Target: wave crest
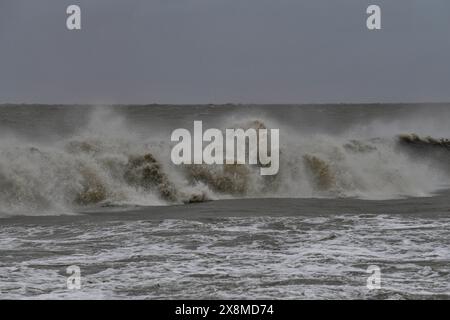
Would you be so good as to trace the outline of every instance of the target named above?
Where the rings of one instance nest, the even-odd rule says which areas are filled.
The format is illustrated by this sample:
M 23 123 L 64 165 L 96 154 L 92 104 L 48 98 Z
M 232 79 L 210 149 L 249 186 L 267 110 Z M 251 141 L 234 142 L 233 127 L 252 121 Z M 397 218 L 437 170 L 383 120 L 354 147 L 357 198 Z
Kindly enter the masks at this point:
M 101 132 L 94 130 L 98 123 L 97 119 L 94 127 L 80 135 L 75 135 L 56 144 L 34 143 L 13 139 L 0 139 L 0 209 L 3 215 L 17 214 L 60 213 L 78 211 L 79 207 L 109 205 L 162 205 L 200 202 L 229 197 L 356 197 L 368 199 L 384 199 L 409 196 L 427 196 L 449 182 L 448 157 L 450 153 L 450 141 L 446 139 L 422 138 L 416 135 L 404 135 L 392 138 L 358 139 L 327 135 L 305 135 L 280 127 L 280 133 L 286 135 L 281 139 L 280 154 L 280 172 L 275 176 L 261 176 L 258 165 L 194 165 L 174 166 L 170 160 L 171 144 L 164 140 L 127 134 L 130 130 L 104 127 Z M 231 127 L 265 129 L 274 127 L 270 120 L 249 119 Z M 448 165 L 433 168 L 429 165 L 430 158 Z M 115 121 L 119 127 L 123 126 L 122 121 Z M 121 134 L 113 134 L 118 130 Z

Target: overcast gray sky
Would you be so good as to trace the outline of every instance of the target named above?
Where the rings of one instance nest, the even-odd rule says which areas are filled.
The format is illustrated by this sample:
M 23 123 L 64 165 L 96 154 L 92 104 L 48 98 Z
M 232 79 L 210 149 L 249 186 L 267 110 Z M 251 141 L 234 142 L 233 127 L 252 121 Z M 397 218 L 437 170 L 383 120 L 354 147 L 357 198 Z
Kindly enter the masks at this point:
M 450 101 L 450 1 L 444 0 L 206 0 L 0 0 L 0 102 L 52 103 L 299 103 L 354 102 L 397 102 Z M 382 9 L 382 30 L 373 32 L 366 29 L 366 9 L 369 4 L 379 4 Z M 82 31 L 66 30 L 66 7 L 71 4 L 81 5 L 82 13 Z

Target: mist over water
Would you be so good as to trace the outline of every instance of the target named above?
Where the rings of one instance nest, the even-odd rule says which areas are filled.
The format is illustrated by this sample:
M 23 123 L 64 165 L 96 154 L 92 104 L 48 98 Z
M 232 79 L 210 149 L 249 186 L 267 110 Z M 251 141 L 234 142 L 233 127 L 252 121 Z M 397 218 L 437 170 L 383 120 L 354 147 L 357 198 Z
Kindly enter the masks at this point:
M 450 138 L 450 105 L 423 106 L 419 105 L 337 106 L 82 106 L 0 106 L 0 216 L 71 214 L 86 208 L 96 207 L 172 205 L 221 199 L 282 197 L 303 198 L 356 198 L 377 200 L 429 196 L 449 186 L 450 170 L 448 164 L 450 149 L 441 138 Z M 210 166 L 206 165 L 176 166 L 171 163 L 170 152 L 173 145 L 170 141 L 170 133 L 179 127 L 192 131 L 194 120 L 202 120 L 204 128 L 249 128 L 256 124 L 269 128 L 280 128 L 280 170 L 277 176 L 260 176 L 258 165 L 238 165 Z M 420 140 L 401 140 L 398 135 L 416 133 Z M 437 139 L 430 142 L 428 136 Z

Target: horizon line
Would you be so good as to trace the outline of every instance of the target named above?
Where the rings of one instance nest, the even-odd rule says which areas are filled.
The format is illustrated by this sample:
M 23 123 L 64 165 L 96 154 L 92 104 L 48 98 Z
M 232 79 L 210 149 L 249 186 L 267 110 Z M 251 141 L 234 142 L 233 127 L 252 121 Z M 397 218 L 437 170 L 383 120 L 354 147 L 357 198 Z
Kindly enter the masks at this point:
M 285 103 L 281 102 L 267 103 L 261 103 L 253 102 L 249 103 L 241 102 L 211 103 L 159 103 L 155 102 L 149 103 L 62 103 L 22 102 L 24 103 L 16 102 L 10 102 L 0 103 L 0 106 L 31 106 L 35 105 L 56 106 L 84 106 L 88 107 L 97 106 L 269 106 L 273 105 L 282 106 L 306 106 L 345 105 L 420 105 L 424 104 L 439 105 L 450 104 L 450 101 L 444 102 L 446 101 L 436 102 L 425 101 L 423 102 L 318 102 L 296 103 Z

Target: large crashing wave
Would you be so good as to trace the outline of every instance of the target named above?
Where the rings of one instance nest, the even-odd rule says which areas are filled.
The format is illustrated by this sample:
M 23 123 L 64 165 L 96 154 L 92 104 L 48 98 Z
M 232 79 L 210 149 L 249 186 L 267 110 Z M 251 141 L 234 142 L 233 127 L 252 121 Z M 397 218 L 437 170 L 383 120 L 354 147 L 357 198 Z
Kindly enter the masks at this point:
M 427 196 L 449 183 L 448 157 L 450 152 L 450 143 L 443 139 L 422 138 L 412 135 L 387 138 L 358 139 L 321 134 L 308 135 L 299 133 L 290 128 L 276 127 L 280 129 L 280 172 L 274 176 L 260 176 L 259 165 L 194 165 L 174 166 L 170 160 L 171 145 L 168 140 L 154 139 L 131 134 L 129 129 L 118 118 L 106 122 L 103 114 L 93 117 L 88 130 L 53 144 L 43 143 L 31 143 L 18 138 L 0 139 L 0 215 L 25 214 L 58 214 L 74 212 L 82 208 L 94 206 L 141 205 L 159 205 L 182 204 L 234 197 L 273 197 L 320 198 L 353 197 L 368 199 L 389 199 L 403 197 Z M 270 119 L 250 119 L 237 123 L 232 120 L 223 122 L 223 128 L 272 128 Z

